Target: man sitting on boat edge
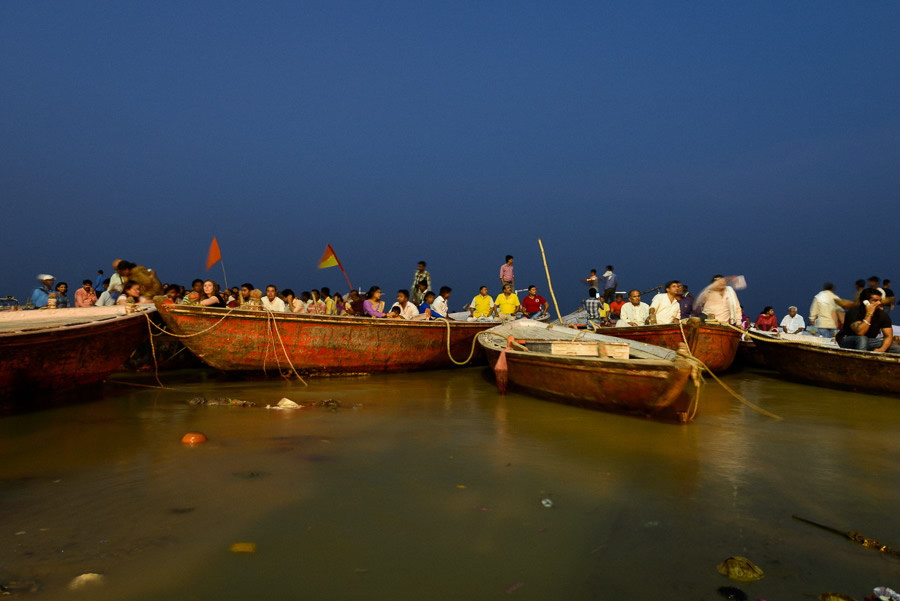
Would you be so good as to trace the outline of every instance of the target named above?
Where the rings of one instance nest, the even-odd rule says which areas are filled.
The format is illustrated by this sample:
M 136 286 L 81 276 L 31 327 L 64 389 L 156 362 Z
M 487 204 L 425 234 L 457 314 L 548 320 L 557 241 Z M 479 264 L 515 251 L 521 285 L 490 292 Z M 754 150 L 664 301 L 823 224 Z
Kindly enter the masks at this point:
M 881 307 L 882 294 L 876 289 L 867 288 L 860 292 L 860 304 L 854 307 L 847 312 L 843 326 L 836 336 L 836 340 L 841 348 L 879 352 L 898 352 L 892 349 L 893 335 L 893 329 L 890 317 Z M 883 335 L 882 339 L 877 338 L 879 332 Z
M 641 301 L 641 296 L 640 291 L 636 289 L 632 289 L 628 295 L 629 302 L 622 307 L 620 313 L 620 318 L 616 323 L 616 327 L 642 326 L 647 325 L 649 318 L 649 306 L 645 303 Z

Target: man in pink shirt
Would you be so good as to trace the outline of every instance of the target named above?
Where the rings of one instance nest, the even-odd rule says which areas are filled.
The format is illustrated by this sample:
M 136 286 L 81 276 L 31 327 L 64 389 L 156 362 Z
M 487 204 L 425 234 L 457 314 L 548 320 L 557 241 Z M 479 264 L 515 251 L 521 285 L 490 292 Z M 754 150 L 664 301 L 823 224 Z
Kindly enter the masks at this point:
M 500 278 L 501 290 L 506 284 L 510 285 L 512 290 L 515 291 L 514 283 L 513 256 L 507 254 L 505 264 L 500 267 L 499 278 Z
M 92 286 L 92 281 L 88 279 L 84 279 L 82 288 L 77 290 L 74 295 L 74 307 L 91 307 L 95 305 L 97 301 L 97 296 Z

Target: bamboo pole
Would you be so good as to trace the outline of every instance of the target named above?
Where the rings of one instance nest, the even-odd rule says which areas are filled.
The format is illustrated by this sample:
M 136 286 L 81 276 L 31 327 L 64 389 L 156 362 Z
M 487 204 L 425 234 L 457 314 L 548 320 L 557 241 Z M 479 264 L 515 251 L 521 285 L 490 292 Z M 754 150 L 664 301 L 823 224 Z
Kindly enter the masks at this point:
M 546 258 L 544 248 L 541 239 L 538 239 L 539 244 L 541 251 L 546 274 L 547 276 L 549 290 L 554 303 L 555 308 L 557 313 L 559 323 L 562 324 L 561 318 L 561 314 L 559 310 L 557 301 L 553 289 Z

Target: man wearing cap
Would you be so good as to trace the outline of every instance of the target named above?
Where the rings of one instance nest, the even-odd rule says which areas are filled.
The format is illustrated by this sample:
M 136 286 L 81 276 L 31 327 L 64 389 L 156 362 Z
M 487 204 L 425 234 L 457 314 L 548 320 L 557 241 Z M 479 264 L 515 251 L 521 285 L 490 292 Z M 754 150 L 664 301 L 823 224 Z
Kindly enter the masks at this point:
M 33 291 L 27 303 L 36 308 L 47 307 L 49 295 L 53 290 L 53 282 L 56 280 L 54 276 L 47 274 L 41 274 L 37 276 L 37 280 L 41 281 L 42 285 Z

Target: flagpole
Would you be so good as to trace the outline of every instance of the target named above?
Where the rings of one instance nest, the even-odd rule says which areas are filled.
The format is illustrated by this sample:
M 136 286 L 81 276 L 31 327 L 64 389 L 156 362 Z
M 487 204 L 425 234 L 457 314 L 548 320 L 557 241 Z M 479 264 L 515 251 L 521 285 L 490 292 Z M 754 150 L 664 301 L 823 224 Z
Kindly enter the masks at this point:
M 339 261 L 338 260 L 338 264 L 343 274 L 344 275 L 350 289 L 351 290 L 353 290 L 352 284 L 350 282 L 349 278 L 343 268 Z
M 221 263 L 223 272 L 223 276 L 225 284 L 225 289 L 229 289 L 227 282 L 227 277 L 224 266 L 224 262 L 220 258 L 219 262 Z

